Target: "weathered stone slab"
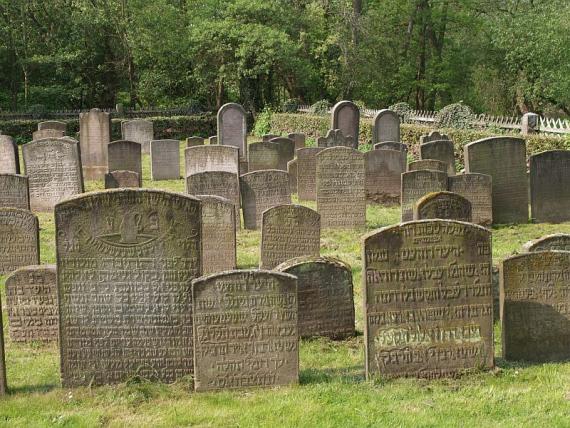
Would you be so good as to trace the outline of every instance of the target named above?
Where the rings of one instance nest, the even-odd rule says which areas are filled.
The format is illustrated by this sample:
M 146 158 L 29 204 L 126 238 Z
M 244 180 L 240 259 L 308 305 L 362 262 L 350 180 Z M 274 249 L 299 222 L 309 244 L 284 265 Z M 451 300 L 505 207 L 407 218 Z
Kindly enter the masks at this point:
M 57 298 L 56 271 L 55 265 L 36 265 L 21 268 L 12 273 L 6 280 L 6 303 L 8 315 L 10 337 L 13 342 L 27 342 L 38 341 L 49 342 L 58 340 L 59 332 L 59 315 Z
M 366 196 L 367 200 L 384 205 L 396 205 L 400 203 L 401 193 L 401 174 L 406 171 L 402 163 L 402 152 L 394 150 L 372 150 L 365 153 Z
M 264 134 L 262 137 L 262 142 L 270 142 L 273 138 L 277 138 L 281 136 L 280 135 L 274 134 Z
M 135 119 L 121 122 L 122 139 L 124 140 L 133 141 L 140 144 L 141 146 L 142 153 L 149 154 L 150 152 L 150 143 L 154 138 L 154 130 L 152 121 L 141 119 Z
M 299 357 L 297 315 L 297 282 L 294 276 L 277 272 L 246 270 L 226 272 L 203 277 L 194 281 L 192 287 L 194 328 L 195 376 L 195 391 L 202 391 L 259 387 L 271 387 L 298 383 L 299 371 Z
M 3 330 L 2 313 L 2 309 L 0 304 L 0 396 L 5 395 L 7 392 L 6 369 L 5 361 L 4 342 Z
M 536 240 L 530 241 L 524 244 L 523 248 L 526 252 L 549 251 L 570 251 L 570 234 L 561 234 L 554 234 L 545 236 L 540 238 Z
M 248 171 L 250 172 L 273 169 L 279 169 L 280 159 L 280 150 L 278 145 L 271 142 L 256 142 L 249 145 L 248 150 L 249 161 L 248 164 Z
M 388 109 L 383 109 L 378 112 L 374 118 L 373 123 L 373 138 L 372 142 L 373 144 L 385 142 L 400 142 L 400 119 L 397 113 Z
M 355 335 L 355 317 L 353 291 L 352 272 L 350 266 L 340 260 L 328 257 L 300 257 L 285 262 L 274 269 L 297 277 L 298 289 L 299 333 L 300 337 L 312 337 L 321 336 L 333 339 L 343 339 Z
M 354 149 L 343 147 L 335 147 L 324 150 L 317 155 L 317 210 L 321 216 L 321 223 L 323 228 L 353 228 L 364 227 L 366 223 L 365 161 L 364 154 Z
M 531 216 L 535 222 L 539 222 L 558 223 L 570 220 L 570 151 L 560 150 L 552 150 L 530 156 L 530 184 Z
M 217 127 L 218 131 L 216 144 L 233 146 L 238 148 L 240 159 L 248 159 L 247 134 L 247 117 L 246 112 L 241 105 L 234 103 L 229 103 L 222 106 L 219 110 L 217 116 Z M 211 140 L 209 144 L 214 144 Z
M 352 138 L 354 148 L 358 148 L 359 135 L 360 111 L 357 105 L 350 101 L 339 101 L 333 108 L 331 114 L 331 129 L 336 130 L 340 130 L 345 137 Z
M 262 219 L 262 214 L 265 210 L 278 205 L 291 204 L 291 197 L 289 181 L 289 176 L 287 172 L 278 170 L 263 170 L 248 173 L 240 177 L 240 188 L 244 221 L 244 228 L 254 230 L 261 227 Z
M 5 174 L 20 174 L 19 154 L 17 145 L 11 137 L 6 135 L 0 135 L 0 173 Z
M 198 173 L 212 171 L 226 171 L 235 174 L 239 174 L 239 152 L 237 148 L 231 146 L 213 145 L 203 145 L 205 146 L 192 147 L 185 149 L 185 172 L 186 176 Z
M 459 194 L 470 201 L 472 208 L 472 212 L 473 222 L 485 226 L 489 226 L 493 223 L 492 202 L 492 180 L 489 175 L 472 173 L 453 176 L 448 178 L 449 191 Z
M 55 210 L 60 328 L 61 370 L 63 387 L 120 383 L 136 375 L 146 379 L 171 382 L 193 374 L 193 350 L 191 281 L 201 274 L 201 203 L 197 198 L 162 191 L 121 189 L 88 194 L 68 200 L 57 205 Z
M 438 160 L 430 159 L 422 160 L 410 162 L 408 166 L 408 171 L 431 170 L 444 172 L 447 174 L 448 167 L 446 163 Z
M 455 155 L 453 142 L 446 140 L 435 140 L 420 145 L 420 157 L 422 160 L 433 159 L 444 162 L 447 166 L 447 170 L 448 176 L 453 176 L 456 174 L 455 165 Z
M 278 137 L 270 140 L 270 142 L 279 145 L 279 160 L 278 169 L 286 171 L 287 169 L 287 163 L 295 157 L 295 142 L 291 139 L 283 137 Z
M 420 170 L 408 172 L 402 174 L 401 203 L 401 222 L 413 221 L 413 208 L 417 201 L 427 194 L 434 192 L 447 191 L 447 175 L 445 172 L 429 170 Z
M 38 140 L 23 145 L 22 149 L 25 171 L 29 179 L 29 189 L 31 209 L 35 211 L 52 211 L 55 205 L 62 200 L 84 192 L 79 143 L 68 137 L 63 138 Z
M 289 174 L 290 183 L 290 187 L 291 193 L 297 193 L 297 159 L 293 159 L 287 163 L 287 171 Z
M 151 174 L 152 180 L 175 180 L 180 178 L 180 144 L 179 140 L 166 139 L 164 140 L 152 140 L 150 144 L 151 164 Z
M 526 170 L 526 147 L 524 139 L 509 137 L 492 137 L 465 145 L 465 169 L 467 173 L 480 173 L 492 176 L 493 196 L 492 206 L 493 212 L 493 222 L 498 223 L 526 223 L 528 219 L 528 180 Z
M 341 130 L 335 129 L 333 130 L 329 130 L 326 136 L 317 138 L 317 145 L 319 148 L 344 147 L 352 148 L 357 149 L 357 142 L 351 137 L 345 137 Z
M 294 141 L 295 145 L 295 150 L 300 149 L 306 147 L 306 135 L 302 133 L 290 133 L 289 135 L 288 133 L 288 138 Z
M 526 253 L 503 260 L 501 272 L 501 309 L 503 356 L 506 360 L 522 360 L 536 362 L 563 361 L 570 359 L 570 314 L 568 310 L 570 306 L 570 252 L 562 251 L 543 251 Z
M 367 378 L 377 375 L 387 378 L 398 377 L 416 377 L 430 379 L 457 376 L 469 369 L 491 368 L 494 364 L 493 339 L 493 297 L 491 281 L 491 231 L 473 224 L 446 220 L 427 220 L 398 225 L 381 229 L 364 236 L 362 246 L 365 334 L 366 374 Z
M 434 141 L 448 140 L 449 142 L 450 138 L 447 134 L 443 134 L 438 131 L 433 131 L 428 134 L 420 136 L 420 145 L 423 144 Z
M 39 264 L 39 224 L 38 219 L 31 211 L 15 208 L 0 208 L 0 274 L 8 274 L 21 267 Z
M 133 171 L 119 170 L 117 171 L 113 171 L 105 175 L 105 189 L 128 188 L 137 188 L 141 187 L 141 183 L 142 179 L 138 173 Z
M 137 173 L 140 179 L 138 187 L 142 186 L 142 148 L 141 144 L 133 141 L 119 140 L 108 144 L 108 172 L 121 171 L 132 171 Z
M 405 144 L 397 142 L 382 142 L 374 145 L 374 150 L 395 150 L 401 152 L 401 161 L 404 172 L 407 170 L 407 166 L 408 146 Z
M 67 125 L 65 122 L 57 121 L 44 121 L 38 123 L 38 129 L 39 131 L 49 129 L 57 130 L 62 132 L 65 134 L 67 131 Z
M 88 180 L 95 180 L 102 179 L 107 171 L 107 145 L 111 140 L 110 115 L 97 109 L 93 109 L 85 113 L 80 113 L 80 150 L 84 177 Z
M 208 144 L 211 145 L 217 145 L 218 143 L 218 137 L 216 136 L 212 136 L 208 138 Z
M 186 146 L 187 148 L 199 146 L 203 146 L 205 143 L 205 139 L 201 137 L 194 136 L 192 137 L 187 138 L 186 142 L 187 144 Z
M 472 210 L 471 203 L 467 199 L 460 195 L 452 192 L 442 191 L 431 193 L 419 199 L 414 207 L 414 220 L 440 219 L 461 221 L 466 222 L 472 222 Z
M 36 140 L 50 138 L 61 138 L 65 136 L 65 132 L 59 130 L 53 129 L 44 129 L 33 132 L 32 136 L 32 140 Z
M 324 148 L 309 147 L 297 150 L 297 188 L 299 200 L 304 201 L 316 201 L 316 166 L 317 164 L 316 157 Z
M 321 231 L 320 216 L 315 210 L 299 205 L 279 205 L 266 210 L 262 215 L 262 227 L 261 246 L 260 269 L 272 269 L 281 263 L 296 257 L 307 256 L 320 256 L 320 235 Z
M 0 174 L 0 207 L 7 207 L 18 208 L 28 210 L 30 209 L 28 176 L 26 176 L 15 174 Z

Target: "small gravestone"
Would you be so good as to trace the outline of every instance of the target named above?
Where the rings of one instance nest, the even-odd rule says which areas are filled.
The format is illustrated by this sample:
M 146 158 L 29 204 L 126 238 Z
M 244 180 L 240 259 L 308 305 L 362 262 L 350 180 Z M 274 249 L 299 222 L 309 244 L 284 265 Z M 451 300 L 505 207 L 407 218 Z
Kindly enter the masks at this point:
M 185 176 L 203 172 L 214 171 L 224 171 L 236 174 L 239 172 L 239 152 L 237 148 L 231 146 L 213 145 L 205 145 L 185 149 L 184 153 L 185 159 Z
M 80 113 L 80 151 L 84 177 L 88 180 L 95 180 L 102 179 L 107 171 L 107 146 L 111 139 L 111 126 L 109 113 L 103 112 L 98 109 L 93 109 L 85 113 Z
M 39 264 L 39 224 L 38 219 L 31 211 L 15 208 L 0 208 L 0 275 L 10 273 L 19 268 L 24 266 L 35 265 Z
M 533 241 L 528 242 L 522 247 L 526 252 L 549 251 L 570 251 L 570 234 L 563 234 L 558 234 L 548 235 Z
M 441 191 L 428 194 L 417 201 L 414 207 L 414 220 L 440 219 L 451 220 L 456 220 L 466 222 L 472 222 L 472 210 L 471 203 L 467 199 L 460 195 L 452 192 Z
M 297 159 L 296 159 L 289 161 L 287 164 L 287 171 L 289 175 L 291 193 L 297 193 Z
M 287 163 L 295 157 L 295 142 L 291 139 L 283 137 L 278 137 L 270 140 L 270 142 L 279 145 L 279 161 L 277 169 L 287 171 Z
M 203 391 L 260 387 L 272 387 L 299 383 L 299 355 L 297 293 L 297 279 L 293 276 L 277 272 L 253 270 L 241 270 L 225 272 L 200 278 L 192 282 L 192 296 L 194 331 L 195 375 L 195 391 Z
M 250 172 L 273 169 L 279 169 L 280 160 L 279 158 L 280 154 L 278 145 L 270 142 L 257 142 L 249 145 L 248 150 L 249 161 L 248 164 L 248 171 Z
M 130 120 L 121 122 L 122 140 L 133 141 L 140 144 L 141 146 L 142 153 L 146 154 L 150 154 L 150 143 L 154 138 L 154 130 L 152 121 L 141 119 L 134 120 Z
M 164 180 L 176 180 L 180 178 L 180 144 L 179 140 L 165 139 L 167 140 L 153 140 L 150 144 L 151 166 L 151 176 L 153 181 Z
M 449 191 L 459 194 L 470 201 L 472 208 L 472 217 L 473 223 L 479 224 L 485 226 L 489 226 L 493 223 L 492 204 L 492 180 L 489 175 L 472 173 L 470 174 L 463 174 L 449 177 L 448 181 Z
M 131 171 L 136 172 L 142 181 L 142 161 L 141 144 L 133 141 L 119 140 L 121 141 L 115 141 L 108 144 L 108 172 L 121 171 Z M 143 181 L 139 182 L 139 188 L 141 186 Z
M 565 361 L 570 359 L 570 315 L 568 309 L 570 305 L 570 252 L 562 251 L 542 251 L 526 253 L 509 258 L 502 262 L 501 289 L 501 309 L 503 356 L 506 360 L 522 360 L 536 362 Z
M 447 173 L 448 168 L 446 163 L 437 160 L 431 159 L 423 160 L 416 161 L 409 163 L 408 167 L 408 171 L 430 170 L 439 171 Z
M 105 189 L 126 188 L 137 188 L 141 187 L 141 177 L 137 172 L 124 170 L 120 170 L 116 171 L 113 171 L 105 175 Z
M 450 141 L 450 139 L 448 135 L 440 133 L 439 131 L 433 131 L 428 134 L 420 136 L 420 145 L 423 144 L 430 142 L 435 141 L 447 140 Z
M 374 118 L 373 123 L 373 138 L 372 142 L 373 144 L 385 142 L 400 142 L 400 119 L 397 113 L 388 109 L 383 109 L 378 112 Z
M 329 130 L 326 136 L 317 138 L 317 146 L 320 148 L 325 148 L 338 147 L 340 146 L 357 149 L 357 145 L 352 137 L 345 137 L 342 132 L 342 131 L 338 129 Z
M 264 134 L 262 137 L 262 142 L 270 142 L 273 138 L 277 138 L 281 136 L 274 134 Z
M 236 216 L 235 204 L 231 201 L 221 197 L 209 195 L 198 195 L 197 197 L 202 203 L 202 274 L 206 275 L 219 272 L 236 269 L 237 268 L 236 255 Z
M 19 156 L 18 151 L 18 146 L 10 136 L 4 135 L 0 135 L 0 173 L 5 174 L 20 174 Z
M 62 131 L 54 129 L 44 129 L 33 132 L 32 136 L 32 140 L 36 140 L 50 138 L 61 138 L 65 136 L 65 133 Z
M 260 268 L 265 269 L 272 269 L 279 264 L 296 257 L 307 256 L 320 256 L 320 215 L 312 209 L 298 205 L 279 205 L 271 208 L 262 213 L 262 226 Z
M 233 146 L 238 148 L 240 159 L 248 159 L 247 134 L 247 115 L 244 109 L 241 105 L 234 103 L 229 103 L 222 106 L 219 110 L 217 116 L 217 142 L 209 144 L 216 144 Z
M 260 171 L 251 172 L 240 177 L 240 188 L 244 220 L 244 228 L 254 230 L 261 227 L 262 219 L 262 214 L 265 210 L 278 205 L 291 204 L 291 197 L 288 172 L 277 170 L 264 170 Z
M 208 144 L 211 145 L 217 145 L 218 143 L 218 137 L 216 136 L 212 136 L 208 138 Z
M 24 342 L 41 341 L 46 342 L 58 340 L 59 332 L 59 316 L 57 299 L 56 270 L 55 265 L 42 265 L 40 266 L 27 266 L 14 271 L 6 280 L 6 303 L 8 315 L 10 337 L 13 342 Z
M 49 129 L 57 130 L 62 132 L 65 134 L 67 130 L 67 125 L 65 122 L 57 121 L 45 121 L 43 122 L 39 122 L 38 125 L 38 129 L 39 131 Z
M 324 150 L 317 155 L 317 210 L 321 216 L 321 223 L 323 228 L 353 228 L 364 227 L 366 223 L 365 163 L 364 154 L 354 149 L 343 147 L 335 147 Z
M 16 174 L 0 174 L 0 208 L 8 207 L 17 208 L 28 210 L 30 209 L 28 177 Z
M 204 139 L 205 138 L 194 136 L 186 139 L 186 146 L 187 148 L 199 146 L 203 146 L 205 142 Z
M 401 222 L 413 221 L 413 208 L 417 201 L 427 194 L 434 192 L 447 191 L 447 175 L 445 172 L 429 170 L 420 170 L 408 172 L 402 174 L 401 191 Z
M 511 137 L 491 137 L 467 144 L 465 148 L 465 169 L 467 173 L 480 173 L 490 175 L 492 179 L 492 196 L 493 222 L 498 223 L 527 223 L 529 218 L 528 207 L 528 182 L 526 162 L 526 145 L 523 139 Z
M 570 220 L 570 151 L 562 150 L 553 150 L 535 154 L 530 157 L 530 184 L 531 216 L 535 222 L 539 222 L 558 223 Z
M 355 317 L 352 272 L 350 266 L 337 259 L 326 257 L 300 257 L 285 262 L 274 269 L 297 277 L 298 289 L 299 337 L 310 337 L 321 336 L 333 339 L 342 339 L 355 336 Z
M 33 211 L 51 211 L 57 203 L 64 199 L 84 192 L 81 162 L 78 142 L 68 137 L 56 139 L 48 139 L 33 141 L 24 145 L 22 149 L 25 171 L 29 181 L 30 204 Z
M 378 143 L 374 145 L 374 150 L 393 150 L 401 152 L 401 159 L 402 167 L 406 172 L 407 166 L 408 146 L 405 144 L 397 142 L 381 142 L 383 143 Z
M 357 148 L 359 139 L 360 111 L 357 105 L 350 101 L 339 101 L 333 108 L 331 114 L 331 129 L 336 130 L 340 130 L 345 137 L 352 139 L 355 148 Z
M 297 150 L 305 147 L 306 145 L 306 135 L 302 133 L 290 133 L 289 135 L 288 133 L 288 138 L 294 141 L 295 145 L 295 150 Z
M 420 145 L 420 157 L 422 160 L 433 159 L 444 162 L 447 166 L 447 172 L 449 176 L 453 176 L 456 174 L 455 165 L 455 158 L 453 141 L 445 140 L 437 140 L 429 142 Z
M 400 203 L 401 191 L 401 174 L 406 171 L 402 164 L 402 152 L 393 150 L 372 150 L 365 153 L 366 196 L 367 200 L 384 205 L 396 205 Z
M 297 150 L 297 191 L 299 200 L 304 201 L 316 201 L 316 167 L 317 163 L 316 158 L 317 154 L 324 150 L 323 148 L 308 147 Z
M 362 245 L 365 335 L 365 368 L 367 379 L 379 374 L 382 378 L 403 377 L 416 377 L 430 379 L 459 376 L 468 369 L 492 368 L 494 363 L 493 340 L 493 296 L 491 276 L 491 231 L 473 224 L 446 220 L 424 220 L 384 228 L 364 236 Z

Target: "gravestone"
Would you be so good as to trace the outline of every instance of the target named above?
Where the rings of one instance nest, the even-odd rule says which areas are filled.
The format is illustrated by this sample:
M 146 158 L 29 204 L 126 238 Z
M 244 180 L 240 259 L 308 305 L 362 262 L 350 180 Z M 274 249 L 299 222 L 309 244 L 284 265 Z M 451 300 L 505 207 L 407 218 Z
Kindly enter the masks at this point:
M 491 281 L 491 232 L 483 227 L 468 223 L 445 220 L 424 220 L 384 228 L 364 235 L 362 245 L 365 334 L 365 366 L 367 379 L 379 374 L 382 378 L 403 377 L 416 377 L 430 379 L 458 376 L 467 369 L 493 368 L 493 295 Z
M 438 160 L 430 159 L 422 160 L 416 161 L 409 163 L 408 167 L 408 171 L 430 170 L 439 171 L 447 173 L 448 169 L 447 164 Z
M 570 220 L 570 151 L 560 150 L 552 150 L 530 156 L 530 184 L 531 216 L 534 221 L 539 222 L 558 223 Z
M 296 257 L 307 256 L 320 256 L 320 215 L 312 209 L 299 205 L 279 205 L 266 210 L 262 215 L 262 224 L 260 268 L 265 269 L 272 269 L 281 263 Z
M 401 152 L 401 161 L 404 172 L 407 170 L 407 166 L 408 146 L 405 144 L 397 142 L 381 142 L 383 143 L 378 143 L 374 145 L 374 150 L 393 150 Z
M 49 129 L 57 130 L 62 132 L 65 134 L 67 131 L 67 125 L 65 122 L 57 121 L 44 121 L 38 123 L 38 128 L 37 128 L 39 131 Z
M 2 309 L 0 304 L 0 396 L 5 395 L 7 392 L 6 369 L 5 361 L 4 342 L 3 330 L 2 313 Z
M 211 145 L 217 145 L 218 143 L 218 137 L 216 136 L 212 136 L 208 138 L 208 144 Z
M 536 240 L 528 242 L 523 246 L 524 251 L 528 252 L 547 251 L 570 251 L 570 234 L 565 234 L 559 233 L 545 236 Z
M 429 170 L 421 170 L 403 173 L 401 177 L 401 222 L 413 221 L 413 208 L 417 201 L 427 194 L 434 192 L 447 191 L 447 175 L 445 172 Z
M 35 265 L 39 265 L 39 224 L 38 219 L 31 211 L 15 208 L 0 208 L 0 275 L 10 273 L 19 268 L 24 266 Z
M 178 194 L 153 190 L 119 189 L 83 195 L 58 204 L 55 211 L 60 329 L 61 371 L 63 388 L 124 382 L 134 376 L 170 383 L 193 374 L 193 354 L 191 280 L 201 275 L 201 204 L 198 199 Z
M 85 113 L 80 113 L 80 149 L 83 172 L 83 176 L 88 180 L 95 180 L 102 179 L 107 171 L 107 146 L 110 141 L 111 131 L 110 117 L 109 113 L 103 112 L 98 109 L 93 109 Z
M 289 175 L 290 183 L 290 189 L 292 194 L 297 192 L 297 159 L 293 159 L 287 163 L 287 171 Z
M 187 143 L 186 146 L 187 148 L 199 146 L 203 146 L 205 141 L 204 142 L 204 138 L 195 136 L 187 138 L 186 143 Z
M 345 137 L 341 130 L 335 129 L 333 130 L 329 130 L 326 136 L 317 138 L 317 146 L 320 148 L 324 148 L 339 147 L 339 146 L 352 148 L 357 149 L 357 142 L 351 137 Z
M 150 144 L 151 170 L 151 176 L 153 181 L 164 180 L 176 180 L 180 178 L 180 144 L 179 140 L 166 139 L 164 140 L 152 140 Z
M 248 171 L 250 172 L 273 169 L 279 169 L 280 159 L 280 150 L 277 144 L 270 142 L 257 142 L 249 145 L 248 150 L 249 161 L 248 164 Z
M 354 148 L 358 148 L 360 117 L 360 111 L 357 105 L 350 101 L 339 101 L 333 108 L 331 114 L 331 129 L 336 130 L 340 130 L 345 137 L 352 138 Z
M 291 204 L 291 197 L 288 172 L 277 170 L 263 170 L 253 172 L 240 176 L 240 188 L 244 221 L 244 228 L 254 230 L 261 227 L 262 219 L 262 214 L 265 210 L 278 205 Z
M 239 174 L 239 152 L 237 148 L 231 146 L 213 145 L 203 145 L 205 146 L 192 147 L 185 149 L 184 153 L 185 157 L 185 172 L 186 176 L 198 173 L 212 171 L 225 171 L 236 174 Z
M 22 149 L 25 171 L 29 181 L 30 206 L 33 211 L 40 211 L 47 212 L 52 211 L 55 205 L 62 200 L 84 192 L 81 162 L 78 142 L 68 137 L 56 139 L 48 139 L 33 141 L 23 145 Z
M 323 228 L 353 228 L 364 227 L 366 223 L 365 163 L 364 154 L 356 150 L 344 147 L 335 147 L 324 150 L 317 155 L 317 210 L 321 216 L 321 224 Z
M 542 251 L 522 254 L 503 260 L 501 268 L 501 309 L 503 356 L 506 360 L 522 360 L 536 362 L 565 361 L 570 359 L 570 314 L 568 310 L 570 306 L 570 252 L 562 251 Z
M 400 119 L 397 113 L 388 109 L 383 109 L 376 114 L 373 121 L 373 138 L 372 142 L 373 144 L 385 142 L 400 142 Z
M 453 176 L 448 178 L 448 183 L 449 191 L 459 194 L 470 201 L 472 208 L 473 223 L 485 226 L 489 226 L 493 223 L 492 204 L 492 180 L 489 175 L 472 173 Z
M 198 195 L 197 197 L 202 203 L 202 271 L 204 275 L 230 270 L 237 269 L 236 248 L 236 216 L 235 204 L 231 201 L 221 197 L 209 195 Z
M 19 155 L 18 146 L 10 136 L 4 135 L 0 135 L 0 173 L 5 174 L 20 174 Z
M 28 210 L 30 209 L 28 176 L 26 176 L 15 174 L 0 174 L 0 208 L 8 207 L 17 208 Z
M 438 140 L 434 141 L 431 141 L 420 145 L 420 157 L 422 160 L 433 159 L 444 162 L 447 166 L 447 170 L 448 176 L 453 176 L 456 174 L 455 165 L 455 158 L 453 141 L 445 140 Z
M 129 171 L 136 172 L 139 176 L 139 188 L 142 184 L 142 156 L 141 152 L 142 148 L 140 143 L 132 141 L 119 140 L 108 144 L 108 172 L 121 171 Z
M 355 318 L 352 273 L 350 266 L 340 260 L 328 257 L 300 257 L 285 262 L 276 267 L 276 271 L 287 273 L 297 277 L 298 291 L 298 321 L 299 336 L 304 338 L 319 336 L 327 337 L 333 339 L 342 339 L 355 336 Z
M 277 169 L 287 171 L 287 163 L 295 157 L 295 142 L 291 139 L 283 137 L 273 138 L 270 142 L 279 145 L 279 163 Z
M 273 138 L 277 138 L 281 136 L 280 135 L 274 134 L 264 134 L 262 137 L 262 142 L 270 142 Z
M 44 129 L 33 132 L 32 136 L 32 140 L 36 140 L 50 138 L 61 138 L 65 136 L 65 132 L 59 130 L 53 129 Z
M 297 282 L 294 276 L 277 272 L 253 270 L 240 270 L 205 276 L 192 282 L 195 366 L 195 391 L 202 391 L 259 387 L 271 387 L 298 383 L 299 371 L 299 354 L 297 318 Z
M 394 150 L 372 150 L 365 153 L 366 196 L 367 200 L 384 205 L 396 205 L 400 203 L 401 193 L 401 174 L 406 171 L 402 164 L 402 152 Z
M 229 103 L 222 106 L 219 110 L 217 116 L 217 144 L 233 146 L 239 148 L 239 155 L 242 160 L 248 159 L 247 134 L 247 115 L 244 109 L 241 105 L 234 103 Z M 209 144 L 214 144 L 211 140 Z
M 428 134 L 420 136 L 420 145 L 423 144 L 430 142 L 437 141 L 447 140 L 450 141 L 450 137 L 446 134 L 442 134 L 438 131 L 433 131 Z
M 13 342 L 27 342 L 38 341 L 49 342 L 58 340 L 59 332 L 59 317 L 57 297 L 56 274 L 56 265 L 37 265 L 23 267 L 12 273 L 6 280 L 6 303 L 8 315 L 10 337 Z
M 297 150 L 297 187 L 298 197 L 300 201 L 316 201 L 316 166 L 317 164 L 316 157 L 324 148 L 309 147 Z
M 134 120 L 122 121 L 121 124 L 122 140 L 132 141 L 140 144 L 141 146 L 142 153 L 146 154 L 150 154 L 150 143 L 154 138 L 154 130 L 152 121 L 141 119 L 136 119 Z
M 105 189 L 128 188 L 137 188 L 141 187 L 141 177 L 137 172 L 124 170 L 120 170 L 116 171 L 113 171 L 105 175 Z
M 444 191 L 427 194 L 418 200 L 414 207 L 414 220 L 440 219 L 461 221 L 466 222 L 472 222 L 472 210 L 471 203 L 467 199 L 460 195 L 455 193 Z
M 295 150 L 297 150 L 305 147 L 306 145 L 306 135 L 302 133 L 290 133 L 289 135 L 288 133 L 288 138 L 294 141 L 295 145 Z
M 526 170 L 526 145 L 523 139 L 511 137 L 492 137 L 473 142 L 465 145 L 465 172 L 470 173 L 480 173 L 490 175 L 492 179 L 492 196 L 493 222 L 498 223 L 528 223 L 528 180 Z

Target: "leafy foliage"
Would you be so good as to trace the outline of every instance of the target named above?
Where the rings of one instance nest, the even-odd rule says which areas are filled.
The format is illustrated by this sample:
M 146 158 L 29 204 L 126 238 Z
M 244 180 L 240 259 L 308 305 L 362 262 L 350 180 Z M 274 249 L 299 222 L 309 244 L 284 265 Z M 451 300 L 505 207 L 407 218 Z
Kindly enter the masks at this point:
M 437 113 L 436 118 L 436 123 L 437 127 L 469 128 L 474 116 L 473 112 L 470 107 L 460 102 L 446 106 Z
M 310 111 L 312 114 L 321 115 L 326 115 L 328 114 L 331 107 L 331 103 L 327 100 L 320 100 L 315 103 L 310 107 Z
M 408 120 L 411 114 L 412 109 L 409 104 L 404 102 L 400 102 L 390 106 L 389 109 L 395 112 L 399 115 L 401 122 L 404 123 Z

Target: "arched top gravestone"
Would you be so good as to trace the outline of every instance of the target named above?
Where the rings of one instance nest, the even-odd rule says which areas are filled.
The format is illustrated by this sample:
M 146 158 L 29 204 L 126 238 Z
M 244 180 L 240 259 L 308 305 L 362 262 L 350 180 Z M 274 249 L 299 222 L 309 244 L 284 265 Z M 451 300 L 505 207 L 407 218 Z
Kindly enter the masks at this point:
M 397 113 L 388 109 L 383 109 L 376 114 L 373 121 L 374 122 L 373 129 L 373 138 L 372 142 L 373 144 L 385 142 L 400 142 L 400 119 Z
M 358 147 L 360 124 L 360 111 L 357 105 L 350 101 L 339 101 L 333 108 L 331 114 L 331 129 L 335 130 L 339 129 L 346 138 L 352 138 L 353 145 L 354 149 Z
M 420 144 L 424 144 L 433 141 L 450 140 L 449 136 L 447 134 L 443 134 L 438 131 L 432 131 L 428 134 L 420 136 Z
M 524 244 L 523 248 L 526 252 L 547 251 L 570 251 L 570 234 L 556 234 L 548 235 L 532 241 L 528 242 Z
M 240 159 L 248 159 L 247 148 L 247 113 L 241 105 L 234 103 L 229 103 L 222 106 L 217 113 L 217 144 L 237 147 L 239 150 Z
M 0 173 L 7 174 L 20 174 L 19 154 L 18 147 L 12 137 L 5 135 L 0 135 Z
M 445 191 L 441 191 L 428 194 L 417 201 L 414 207 L 414 220 L 436 219 L 457 220 L 457 221 L 472 222 L 472 210 L 471 203 L 467 199 L 460 195 L 455 193 Z

